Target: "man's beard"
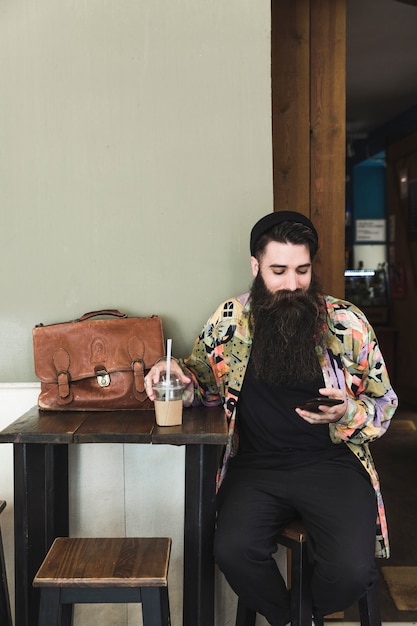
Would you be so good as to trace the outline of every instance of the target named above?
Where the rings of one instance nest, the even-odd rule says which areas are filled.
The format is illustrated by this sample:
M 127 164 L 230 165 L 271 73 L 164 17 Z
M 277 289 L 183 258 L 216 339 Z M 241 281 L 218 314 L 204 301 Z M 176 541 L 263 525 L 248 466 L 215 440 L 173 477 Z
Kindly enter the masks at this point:
M 298 289 L 294 291 L 282 290 L 272 293 L 267 288 L 259 272 L 254 280 L 251 291 L 251 327 L 253 334 L 253 344 L 251 354 L 251 359 L 254 369 L 255 377 L 269 383 L 285 385 L 311 382 L 322 374 L 315 348 L 322 340 L 324 331 L 325 309 L 323 297 L 319 293 L 317 284 L 314 277 L 308 290 Z

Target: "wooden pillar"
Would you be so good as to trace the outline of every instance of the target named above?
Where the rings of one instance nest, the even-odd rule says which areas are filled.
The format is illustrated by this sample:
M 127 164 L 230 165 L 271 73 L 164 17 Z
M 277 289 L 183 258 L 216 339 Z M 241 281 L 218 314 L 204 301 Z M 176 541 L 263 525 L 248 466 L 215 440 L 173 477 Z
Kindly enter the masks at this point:
M 298 210 L 311 218 L 319 232 L 320 246 L 317 269 L 324 291 L 343 298 L 344 292 L 345 165 L 346 0 L 271 0 L 272 31 L 271 44 L 274 210 Z

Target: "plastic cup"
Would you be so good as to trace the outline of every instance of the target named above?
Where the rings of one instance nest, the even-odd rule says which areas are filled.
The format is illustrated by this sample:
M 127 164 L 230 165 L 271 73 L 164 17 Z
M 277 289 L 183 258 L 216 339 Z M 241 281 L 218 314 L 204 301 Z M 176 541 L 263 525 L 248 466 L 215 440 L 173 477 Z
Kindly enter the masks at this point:
M 152 386 L 155 394 L 155 398 L 154 402 L 156 422 L 158 426 L 176 426 L 182 424 L 182 420 L 183 404 L 182 397 L 184 386 L 175 376 L 171 375 L 168 385 L 166 379 L 165 374 L 162 374 L 160 381 Z

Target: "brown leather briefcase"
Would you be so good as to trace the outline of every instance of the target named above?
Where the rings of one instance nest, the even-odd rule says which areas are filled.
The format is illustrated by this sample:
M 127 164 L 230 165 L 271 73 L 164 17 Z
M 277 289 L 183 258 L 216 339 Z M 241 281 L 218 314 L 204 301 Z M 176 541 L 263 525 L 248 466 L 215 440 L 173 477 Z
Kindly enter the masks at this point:
M 33 343 L 35 372 L 41 383 L 41 389 L 38 401 L 40 409 L 59 410 L 93 410 L 146 409 L 153 408 L 153 403 L 149 400 L 145 391 L 144 377 L 157 359 L 164 355 L 164 340 L 161 320 L 159 316 L 142 317 L 129 317 L 117 310 L 108 309 L 87 313 L 73 321 L 48 325 L 39 324 L 33 330 Z

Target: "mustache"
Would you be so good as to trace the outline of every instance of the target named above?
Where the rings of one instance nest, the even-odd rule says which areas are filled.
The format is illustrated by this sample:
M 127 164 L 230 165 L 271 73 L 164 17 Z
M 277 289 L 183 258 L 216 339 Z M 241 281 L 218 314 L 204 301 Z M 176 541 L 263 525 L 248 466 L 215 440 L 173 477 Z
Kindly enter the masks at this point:
M 279 324 L 279 318 L 290 316 L 294 323 L 292 334 L 290 328 L 286 327 L 291 336 L 296 334 L 297 323 L 302 323 L 308 310 L 309 323 L 318 323 L 322 315 L 322 308 L 319 301 L 314 296 L 314 289 L 310 289 L 306 290 L 302 289 L 290 290 L 283 289 L 275 292 L 268 292 L 264 298 L 256 299 L 255 308 L 256 315 L 261 315 L 264 323 L 270 322 L 272 326 Z
M 295 290 L 288 290 L 284 289 L 268 293 L 269 297 L 257 304 L 263 311 L 274 310 L 277 306 L 304 306 L 311 301 L 310 291 L 299 288 Z

